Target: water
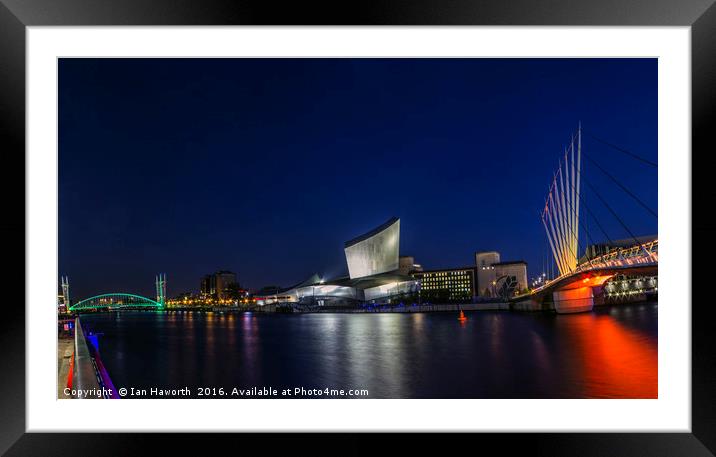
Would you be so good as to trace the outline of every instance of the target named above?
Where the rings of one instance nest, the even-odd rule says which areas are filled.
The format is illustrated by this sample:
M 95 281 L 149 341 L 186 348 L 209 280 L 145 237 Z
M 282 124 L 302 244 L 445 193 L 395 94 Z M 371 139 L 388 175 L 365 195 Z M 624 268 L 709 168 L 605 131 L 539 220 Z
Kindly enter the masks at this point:
M 117 312 L 81 316 L 84 328 L 99 333 L 100 354 L 117 388 L 190 388 L 194 397 L 200 387 L 231 389 L 236 388 L 315 389 L 368 389 L 368 398 L 657 398 L 657 304 L 646 304 L 604 308 L 591 313 L 568 315 L 479 311 L 466 313 L 468 321 L 460 324 L 455 313 L 376 314 L 304 314 L 300 315 L 180 312 Z

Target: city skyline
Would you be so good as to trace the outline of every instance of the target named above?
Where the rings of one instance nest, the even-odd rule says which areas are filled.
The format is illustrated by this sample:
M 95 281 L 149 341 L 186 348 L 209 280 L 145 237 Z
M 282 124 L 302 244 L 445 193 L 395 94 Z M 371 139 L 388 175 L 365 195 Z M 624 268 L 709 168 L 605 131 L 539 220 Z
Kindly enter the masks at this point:
M 656 59 L 59 59 L 60 275 L 69 276 L 74 297 L 85 297 L 112 287 L 149 294 L 152 275 L 168 272 L 168 295 L 198 290 L 201 276 L 224 268 L 235 272 L 242 286 L 257 289 L 267 285 L 290 286 L 317 272 L 328 277 L 347 273 L 342 261 L 342 243 L 394 215 L 403 221 L 400 251 L 428 269 L 470 265 L 476 251 L 499 250 L 506 258 L 527 260 L 530 277 L 538 273 L 549 250 L 539 215 L 561 152 L 581 121 L 585 131 L 656 162 Z M 630 189 L 654 209 L 657 205 L 656 172 L 585 135 L 586 152 L 629 178 Z M 656 221 L 614 191 L 606 196 L 637 235 L 656 234 Z M 603 221 L 614 239 L 627 237 L 616 221 Z M 586 163 L 595 185 L 607 179 Z

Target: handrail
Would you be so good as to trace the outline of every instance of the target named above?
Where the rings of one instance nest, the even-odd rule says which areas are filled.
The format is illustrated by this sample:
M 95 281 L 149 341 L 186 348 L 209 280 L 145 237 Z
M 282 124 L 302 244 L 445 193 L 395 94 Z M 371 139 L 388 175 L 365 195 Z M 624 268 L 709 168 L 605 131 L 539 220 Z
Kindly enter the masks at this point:
M 588 262 L 578 265 L 576 269 L 572 271 L 559 276 L 539 287 L 532 290 L 532 294 L 546 288 L 551 284 L 577 273 L 605 267 L 619 267 L 632 265 L 636 266 L 658 262 L 658 239 L 649 242 L 637 245 L 624 249 L 618 249 L 591 259 Z
M 98 381 L 90 352 L 78 316 L 75 320 L 75 336 L 73 384 L 72 392 L 96 392 L 100 391 L 100 386 Z M 87 397 L 75 394 L 72 398 L 85 398 Z
M 138 305 L 162 308 L 165 305 L 149 298 L 134 294 L 128 293 L 106 293 L 84 299 L 74 305 L 70 306 L 69 310 L 72 311 L 88 308 L 102 308 L 111 306 L 117 304 L 120 306 L 124 305 L 124 302 L 133 300 L 137 302 L 126 306 Z M 104 304 L 101 303 L 103 299 L 110 299 L 108 303 Z M 128 298 L 129 300 L 118 299 L 116 302 L 114 299 L 119 297 Z M 97 305 L 91 304 L 96 301 L 101 302 Z

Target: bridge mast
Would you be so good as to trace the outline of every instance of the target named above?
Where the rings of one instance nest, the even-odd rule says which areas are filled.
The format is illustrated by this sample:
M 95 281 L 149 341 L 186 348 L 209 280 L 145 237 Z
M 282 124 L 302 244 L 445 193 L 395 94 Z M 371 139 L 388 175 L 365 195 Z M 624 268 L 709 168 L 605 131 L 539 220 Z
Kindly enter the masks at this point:
M 157 302 L 164 306 L 166 298 L 166 273 L 161 273 L 155 276 L 156 298 L 156 302 Z
M 575 149 L 575 137 L 572 136 L 569 149 L 564 151 L 564 162 L 560 161 L 558 169 L 554 176 L 542 216 L 542 220 L 555 261 L 561 276 L 576 270 L 578 258 L 578 234 L 581 166 L 581 123 L 579 124 L 576 140 L 577 144 Z
M 576 186 L 575 191 L 576 195 L 575 208 L 575 229 L 578 235 L 579 219 L 579 204 L 581 196 L 580 178 L 581 176 L 581 120 L 578 125 L 577 140 L 577 165 Z M 578 238 L 579 237 L 575 236 L 575 253 L 578 249 Z
M 63 301 L 65 306 L 69 311 L 70 304 L 69 285 L 68 278 L 68 276 L 61 277 L 61 285 L 62 289 Z

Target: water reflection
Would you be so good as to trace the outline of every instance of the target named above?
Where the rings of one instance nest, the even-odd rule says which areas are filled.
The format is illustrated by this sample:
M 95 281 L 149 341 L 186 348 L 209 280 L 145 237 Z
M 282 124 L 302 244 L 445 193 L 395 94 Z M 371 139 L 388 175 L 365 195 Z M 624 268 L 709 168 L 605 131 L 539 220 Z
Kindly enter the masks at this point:
M 369 373 L 371 365 L 370 353 L 374 348 L 366 337 L 369 333 L 371 329 L 369 316 L 364 316 L 360 315 L 358 319 L 354 319 L 347 322 L 346 330 L 347 338 L 344 343 L 348 349 L 349 359 L 338 362 L 346 367 L 348 374 L 349 383 L 356 386 L 363 382 L 367 373 Z M 332 357 L 337 361 L 338 359 L 338 353 Z
M 256 362 L 260 359 L 259 328 L 256 317 L 251 313 L 241 314 L 241 337 L 243 349 L 242 353 L 244 358 L 242 365 L 248 382 L 252 384 L 259 383 L 261 378 L 260 365 Z
M 101 354 L 115 385 L 181 387 L 186 386 L 249 387 L 366 388 L 374 398 L 653 398 L 657 396 L 657 305 L 602 309 L 594 313 L 555 316 L 537 313 L 467 312 L 468 321 L 460 323 L 454 313 L 263 315 L 259 314 L 171 313 L 115 313 L 82 316 L 83 324 L 104 335 L 100 339 Z
M 565 327 L 569 342 L 581 364 L 581 370 L 576 373 L 584 389 L 584 395 L 588 397 L 608 398 L 613 396 L 635 398 L 657 398 L 657 347 L 648 337 L 628 328 L 607 315 L 581 314 L 568 317 L 574 322 Z M 627 317 L 632 315 L 638 311 L 631 309 L 626 312 Z

